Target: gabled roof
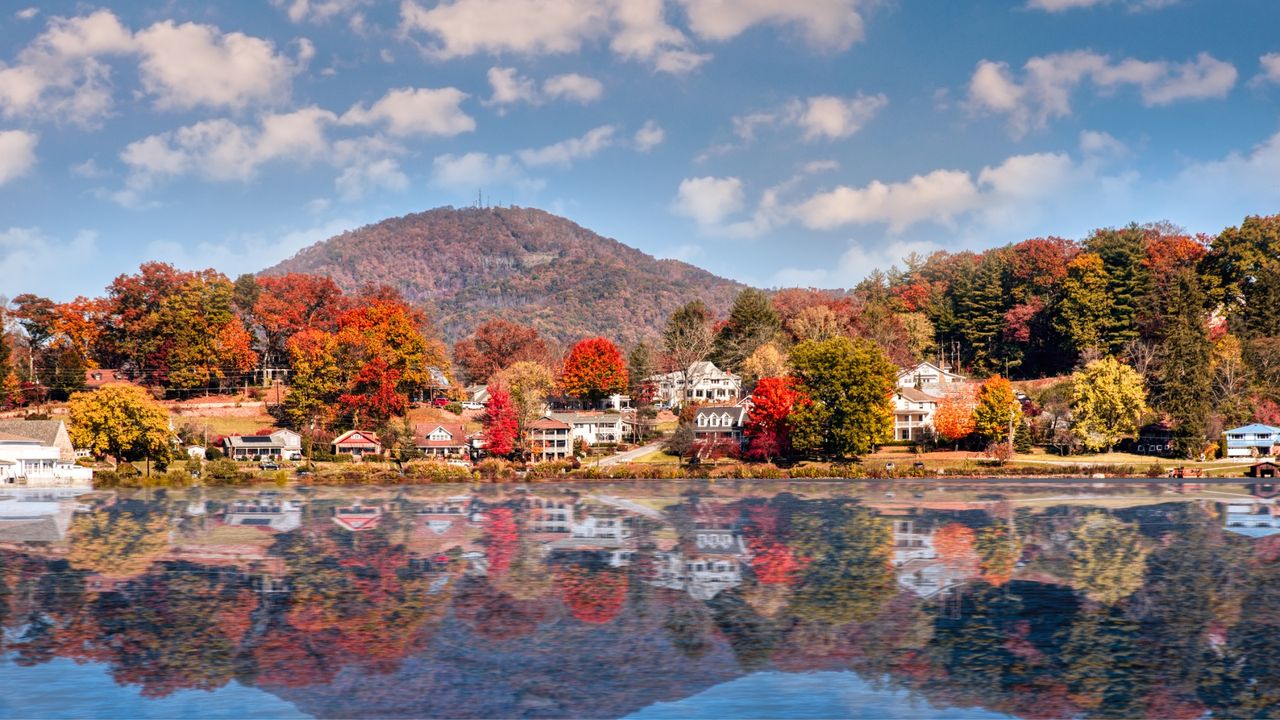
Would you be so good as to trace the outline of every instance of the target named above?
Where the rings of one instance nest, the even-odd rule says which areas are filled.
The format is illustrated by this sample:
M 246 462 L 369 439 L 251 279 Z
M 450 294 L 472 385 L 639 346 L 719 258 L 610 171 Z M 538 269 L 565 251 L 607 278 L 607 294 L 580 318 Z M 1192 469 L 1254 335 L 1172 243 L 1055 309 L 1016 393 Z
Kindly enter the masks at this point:
M 529 425 L 531 429 L 540 430 L 567 429 L 573 428 L 569 424 L 551 417 L 543 417 Z
M 939 366 L 931 362 L 924 361 L 903 369 L 898 374 L 899 378 L 914 374 L 924 368 L 928 368 L 937 372 L 938 374 L 953 377 L 961 378 L 965 377 L 951 371 L 947 368 Z
M 734 419 L 735 423 L 741 423 L 747 412 L 747 408 L 736 404 L 732 405 L 706 405 L 698 407 L 695 417 L 700 416 L 709 416 L 714 415 L 719 416 L 727 413 Z
M 415 425 L 414 442 L 417 447 L 451 447 L 467 445 L 467 438 L 464 427 L 458 425 L 433 424 L 435 425 Z M 443 430 L 452 437 L 448 440 L 429 440 L 429 436 L 438 430 Z
M 332 444 L 336 445 L 341 444 L 366 444 L 381 445 L 376 433 L 369 431 L 355 430 L 351 430 L 344 433 L 333 440 Z
M 1229 434 L 1238 433 L 1270 433 L 1275 434 L 1280 433 L 1280 428 L 1275 427 L 1259 423 L 1255 423 L 1226 430 L 1224 432 Z
M 35 420 L 9 419 L 0 421 L 0 432 L 37 440 L 42 444 L 48 446 L 56 445 L 58 434 L 63 425 L 63 420 Z
M 30 437 L 3 432 L 0 432 L 0 443 L 13 444 L 41 444 L 40 440 Z

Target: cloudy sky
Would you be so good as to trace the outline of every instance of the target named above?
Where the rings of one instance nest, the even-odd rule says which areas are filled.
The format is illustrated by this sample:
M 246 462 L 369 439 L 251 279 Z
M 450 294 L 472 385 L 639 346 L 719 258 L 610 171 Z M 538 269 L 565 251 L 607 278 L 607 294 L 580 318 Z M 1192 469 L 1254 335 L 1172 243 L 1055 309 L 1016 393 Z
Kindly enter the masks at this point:
M 5 3 L 0 28 L 0 293 L 39 292 L 61 299 L 98 292 L 111 278 L 151 258 L 235 274 L 264 268 L 323 238 L 388 216 L 474 201 L 542 207 L 655 255 L 682 259 L 756 285 L 846 286 L 910 253 L 987 247 L 1042 235 L 1081 237 L 1096 227 L 1167 219 L 1192 231 L 1214 232 L 1251 214 L 1280 212 L 1280 4 L 1267 0 L 415 0 L 237 0 L 223 3 Z

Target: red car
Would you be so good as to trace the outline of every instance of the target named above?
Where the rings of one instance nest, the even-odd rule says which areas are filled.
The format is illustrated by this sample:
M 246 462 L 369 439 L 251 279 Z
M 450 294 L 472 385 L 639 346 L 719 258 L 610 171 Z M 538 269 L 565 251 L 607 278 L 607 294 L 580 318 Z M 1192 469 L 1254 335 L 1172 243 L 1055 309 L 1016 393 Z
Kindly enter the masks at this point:
M 451 402 L 449 398 L 445 397 L 437 397 L 432 400 L 431 403 L 434 407 L 439 408 L 443 408 Z

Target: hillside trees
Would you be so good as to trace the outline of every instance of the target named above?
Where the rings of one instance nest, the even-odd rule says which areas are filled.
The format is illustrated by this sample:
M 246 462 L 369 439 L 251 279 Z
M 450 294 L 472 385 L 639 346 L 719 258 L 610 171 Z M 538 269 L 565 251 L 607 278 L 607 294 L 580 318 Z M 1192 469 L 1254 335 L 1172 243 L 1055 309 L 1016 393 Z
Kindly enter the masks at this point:
M 526 433 L 529 425 L 542 417 L 548 397 L 556 391 L 556 379 L 550 368 L 540 363 L 531 361 L 519 361 L 495 374 L 491 379 L 490 384 L 499 386 L 509 393 L 511 403 L 515 409 L 520 435 Z
M 791 359 L 797 383 L 795 388 L 810 400 L 795 411 L 792 417 L 792 443 L 797 451 L 840 458 L 868 453 L 878 444 L 890 439 L 892 431 L 892 396 L 897 370 L 879 347 L 869 341 L 838 337 L 823 341 L 806 341 L 793 348 Z
M 501 319 L 493 319 L 482 323 L 471 335 L 454 345 L 454 359 L 468 383 L 477 384 L 485 383 L 498 371 L 516 362 L 524 361 L 547 362 L 551 351 L 536 329 Z
M 774 340 L 781 330 L 781 322 L 767 294 L 754 288 L 746 288 L 739 293 L 730 310 L 728 318 L 715 335 L 712 354 L 712 361 L 722 369 L 738 372 L 745 360 L 761 346 Z

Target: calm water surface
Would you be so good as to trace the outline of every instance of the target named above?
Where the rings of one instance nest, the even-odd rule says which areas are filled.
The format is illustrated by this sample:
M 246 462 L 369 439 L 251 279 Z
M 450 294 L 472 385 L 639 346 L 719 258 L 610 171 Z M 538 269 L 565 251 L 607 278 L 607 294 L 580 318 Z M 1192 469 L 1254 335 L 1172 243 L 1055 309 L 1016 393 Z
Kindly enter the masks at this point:
M 215 490 L 66 494 L 9 491 L 0 504 L 0 717 L 550 717 L 715 718 L 1280 717 L 1280 512 L 1239 486 L 1215 486 L 1181 495 L 1168 486 L 1039 484 L 991 486 L 719 481 L 620 485 L 440 486 L 267 492 Z

